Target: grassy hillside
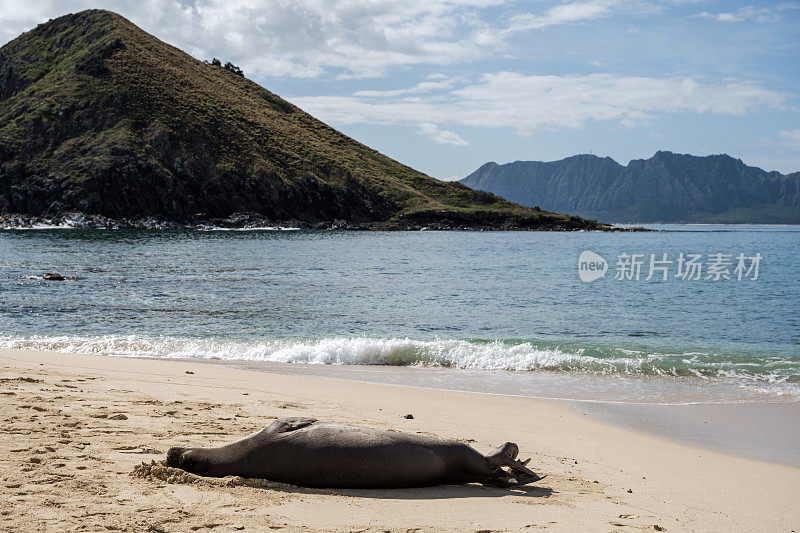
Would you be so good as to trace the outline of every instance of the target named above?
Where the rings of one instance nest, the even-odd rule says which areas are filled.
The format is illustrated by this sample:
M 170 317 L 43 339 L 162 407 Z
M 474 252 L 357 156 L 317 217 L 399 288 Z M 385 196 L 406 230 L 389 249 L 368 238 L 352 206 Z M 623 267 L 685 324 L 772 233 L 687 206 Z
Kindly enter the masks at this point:
M 22 213 L 36 216 L 55 215 L 72 210 L 118 219 L 157 217 L 180 222 L 226 216 L 239 212 L 252 212 L 273 220 L 385 222 L 420 224 L 441 222 L 482 226 L 561 227 L 595 227 L 591 222 L 519 206 L 491 194 L 475 192 L 460 184 L 433 179 L 358 143 L 253 82 L 226 69 L 201 62 L 150 35 L 119 15 L 97 9 L 54 19 L 0 47 L 0 213 Z

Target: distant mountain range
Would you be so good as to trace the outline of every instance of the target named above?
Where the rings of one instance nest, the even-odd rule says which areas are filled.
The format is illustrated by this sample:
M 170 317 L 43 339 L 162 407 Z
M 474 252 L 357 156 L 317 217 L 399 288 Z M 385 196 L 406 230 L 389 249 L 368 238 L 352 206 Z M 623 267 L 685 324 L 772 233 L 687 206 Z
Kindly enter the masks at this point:
M 544 210 L 573 213 L 606 222 L 767 223 L 800 224 L 800 172 L 784 175 L 745 165 L 742 161 L 726 155 L 696 156 L 659 151 L 652 158 L 635 160 L 624 166 L 610 158 L 591 155 L 578 155 L 554 162 L 521 161 L 500 165 L 490 161 L 459 182 L 473 189 L 487 191 L 524 205 L 537 206 Z
M 155 38 L 117 14 L 97 9 L 53 19 L 0 47 L 0 215 L 15 225 L 29 222 L 31 217 L 54 221 L 91 219 L 89 223 L 109 226 L 177 224 L 265 224 L 264 220 L 307 224 L 314 227 L 445 228 L 606 229 L 595 222 L 524 207 L 456 183 L 439 181 L 404 165 L 348 137 L 248 79 L 234 65 L 206 64 Z

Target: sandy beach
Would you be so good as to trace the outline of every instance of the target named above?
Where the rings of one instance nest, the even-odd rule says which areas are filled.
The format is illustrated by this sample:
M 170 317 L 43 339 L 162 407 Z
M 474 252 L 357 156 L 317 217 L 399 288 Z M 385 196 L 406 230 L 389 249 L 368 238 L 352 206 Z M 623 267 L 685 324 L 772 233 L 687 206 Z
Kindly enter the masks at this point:
M 0 403 L 3 418 L 0 529 L 11 531 L 54 530 L 191 531 L 271 530 L 342 531 L 536 531 L 797 531 L 800 527 L 800 469 L 695 448 L 600 423 L 561 403 L 517 397 L 417 389 L 232 369 L 189 361 L 163 361 L 11 350 L 0 351 Z M 135 468 L 143 462 L 162 461 L 170 445 L 207 446 L 230 442 L 268 425 L 273 419 L 293 415 L 457 438 L 485 452 L 508 440 L 519 443 L 522 458 L 532 457 L 530 466 L 549 477 L 536 484 L 513 491 L 472 485 L 399 490 L 316 490 L 231 478 L 198 478 L 156 468 Z

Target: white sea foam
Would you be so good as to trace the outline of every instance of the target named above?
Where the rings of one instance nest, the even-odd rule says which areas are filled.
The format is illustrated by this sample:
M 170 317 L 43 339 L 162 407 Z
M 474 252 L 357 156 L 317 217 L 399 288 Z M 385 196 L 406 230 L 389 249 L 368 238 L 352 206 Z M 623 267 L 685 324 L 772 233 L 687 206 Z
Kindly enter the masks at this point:
M 695 375 L 706 378 L 710 374 L 725 377 L 742 376 L 741 371 L 753 365 L 747 361 L 733 363 L 723 360 L 715 361 L 710 353 L 701 360 L 698 355 L 647 353 L 624 349 L 567 348 L 524 342 L 480 341 L 454 339 L 419 340 L 407 338 L 340 337 L 307 340 L 265 340 L 261 341 L 178 338 L 150 338 L 137 335 L 105 335 L 94 337 L 60 336 L 0 337 L 0 347 L 139 357 L 222 359 L 321 364 L 370 365 L 417 365 L 450 367 L 466 369 L 527 371 L 534 370 L 589 371 L 596 373 L 620 374 Z M 749 379 L 759 379 L 750 374 Z
M 62 224 L 55 224 L 38 223 L 27 226 L 23 226 L 5 225 L 0 226 L 0 229 L 5 230 L 41 230 L 64 229 L 69 229 L 75 227 Z
M 0 337 L 0 348 L 24 349 L 130 357 L 209 359 L 228 361 L 254 361 L 327 365 L 373 365 L 445 367 L 476 370 L 541 371 L 572 372 L 609 376 L 660 376 L 667 379 L 686 378 L 699 379 L 710 384 L 724 382 L 740 386 L 744 390 L 786 398 L 800 399 L 800 385 L 796 378 L 796 365 L 779 373 L 775 368 L 754 370 L 751 362 L 732 363 L 724 358 L 719 360 L 712 354 L 671 354 L 648 353 L 623 350 L 568 348 L 527 342 L 479 341 L 452 339 L 418 340 L 407 338 L 338 337 L 309 340 L 234 341 L 215 339 L 165 338 L 147 338 L 135 335 L 106 335 L 94 337 L 55 336 L 49 337 Z
M 425 341 L 402 338 L 337 337 L 314 340 L 223 341 L 210 339 L 152 338 L 107 335 L 96 337 L 43 337 L 39 336 L 23 338 L 0 337 L 0 347 L 137 357 L 191 358 L 323 364 L 370 365 L 425 365 L 487 370 L 577 369 L 596 360 L 595 357 L 567 353 L 556 349 L 537 348 L 529 343 L 511 344 L 500 342 L 474 342 L 463 340 L 439 340 Z M 628 359 L 607 359 L 608 363 L 625 364 Z

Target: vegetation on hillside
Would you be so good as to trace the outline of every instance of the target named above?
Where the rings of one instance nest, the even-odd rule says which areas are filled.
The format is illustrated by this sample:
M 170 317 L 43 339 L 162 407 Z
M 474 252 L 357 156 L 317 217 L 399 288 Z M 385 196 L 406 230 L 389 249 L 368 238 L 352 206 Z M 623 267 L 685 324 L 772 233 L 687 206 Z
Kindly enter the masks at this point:
M 523 207 L 488 193 L 476 192 L 460 184 L 436 180 L 391 159 L 346 136 L 244 77 L 240 69 L 229 63 L 199 61 L 148 34 L 117 14 L 101 10 L 90 10 L 48 21 L 0 48 L 0 213 L 52 214 L 72 210 L 114 218 L 161 217 L 170 220 L 223 217 L 239 212 L 254 212 L 273 220 L 295 219 L 308 222 L 342 219 L 357 222 L 387 221 L 417 223 L 444 221 L 460 224 L 565 227 L 596 227 L 594 223 Z

